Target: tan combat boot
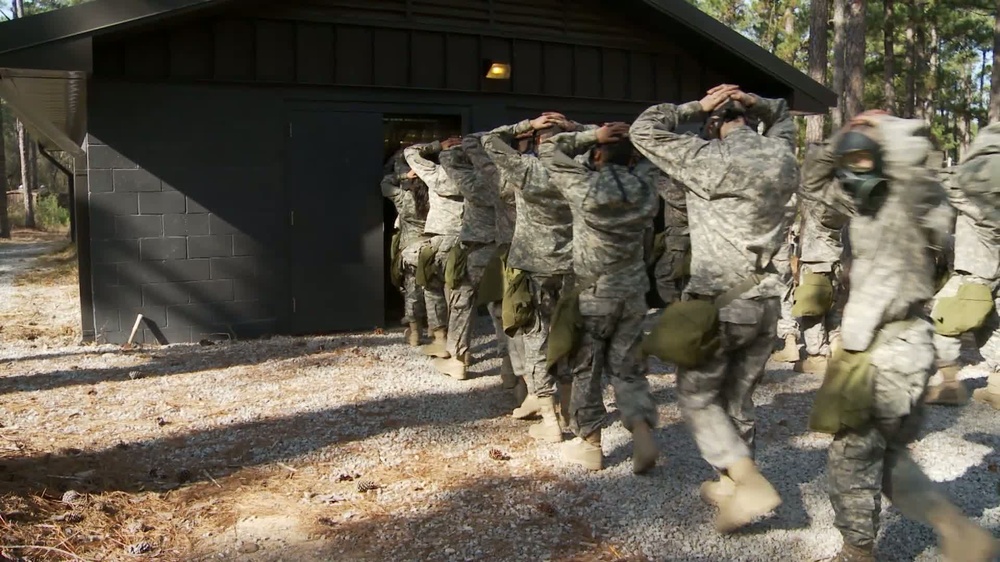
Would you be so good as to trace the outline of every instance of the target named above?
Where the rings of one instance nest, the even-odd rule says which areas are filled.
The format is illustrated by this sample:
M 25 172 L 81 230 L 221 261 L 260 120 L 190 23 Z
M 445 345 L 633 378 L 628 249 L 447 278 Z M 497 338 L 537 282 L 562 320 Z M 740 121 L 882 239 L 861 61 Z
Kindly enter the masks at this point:
M 457 380 L 467 380 L 467 374 L 466 370 L 467 364 L 467 355 L 463 355 L 456 358 L 438 358 L 433 360 L 432 364 L 436 370 Z
M 557 387 L 559 406 L 558 416 L 560 424 L 563 431 L 569 431 L 571 427 L 571 407 L 572 383 L 558 382 Z
M 584 439 L 578 437 L 561 445 L 561 458 L 565 461 L 574 464 L 580 465 L 592 471 L 600 471 L 603 467 L 603 458 L 601 446 L 601 430 L 597 430 Z
M 425 355 L 432 357 L 443 358 L 450 358 L 451 354 L 447 350 L 447 329 L 443 328 L 438 328 L 433 331 L 433 342 L 421 348 L 421 352 Z
M 516 419 L 525 420 L 541 413 L 541 402 L 539 398 L 533 394 L 529 394 L 525 398 L 521 405 L 512 412 L 512 416 Z
M 988 380 L 987 387 L 982 389 L 978 389 L 973 392 L 973 399 L 977 401 L 985 403 L 991 406 L 995 409 L 1000 410 L 1000 373 L 994 373 L 989 376 Z
M 540 423 L 533 425 L 529 428 L 529 435 L 533 438 L 540 441 L 551 443 L 557 443 L 562 442 L 563 438 L 562 434 L 556 414 L 555 403 L 554 397 L 546 397 L 538 398 L 542 420 Z
M 414 347 L 420 347 L 420 323 L 410 322 L 404 333 L 404 336 L 409 346 Z
M 969 519 L 956 507 L 946 503 L 943 507 L 937 508 L 928 517 L 929 521 L 934 528 L 939 538 L 941 552 L 946 562 L 991 562 L 1000 555 L 1000 544 L 989 531 L 981 527 Z
M 633 454 L 633 474 L 645 474 L 655 466 L 659 452 L 649 424 L 644 420 L 635 420 L 632 424 Z
M 707 481 L 702 484 L 700 488 L 700 496 L 703 501 L 708 504 L 717 507 L 721 505 L 724 501 L 733 495 L 736 486 L 732 479 L 726 474 L 720 474 L 718 481 Z
M 526 400 L 528 396 L 528 392 L 526 383 L 523 377 L 518 376 L 517 379 L 516 385 L 512 391 L 512 393 L 516 403 L 521 404 Z
M 963 382 L 958 379 L 958 375 L 960 368 L 958 365 L 941 366 L 938 371 L 942 376 L 943 382 L 928 389 L 924 400 L 926 404 L 938 405 L 959 406 L 964 405 L 968 400 L 968 391 Z
M 825 374 L 828 366 L 828 359 L 826 356 L 818 355 L 819 356 L 808 355 L 805 359 L 796 361 L 793 370 L 800 373 L 807 374 Z
M 723 501 L 720 505 L 720 510 L 716 520 L 716 527 L 719 532 L 725 534 L 731 533 L 753 522 L 756 518 L 766 515 L 781 505 L 782 501 L 777 492 L 768 480 L 760 473 L 753 460 L 749 458 L 743 458 L 728 468 L 727 472 L 729 476 L 735 483 L 734 493 Z
M 799 360 L 800 357 L 798 343 L 796 336 L 790 334 L 785 337 L 784 344 L 784 348 L 779 351 L 774 352 L 771 357 L 771 360 L 775 362 L 789 363 L 793 363 Z

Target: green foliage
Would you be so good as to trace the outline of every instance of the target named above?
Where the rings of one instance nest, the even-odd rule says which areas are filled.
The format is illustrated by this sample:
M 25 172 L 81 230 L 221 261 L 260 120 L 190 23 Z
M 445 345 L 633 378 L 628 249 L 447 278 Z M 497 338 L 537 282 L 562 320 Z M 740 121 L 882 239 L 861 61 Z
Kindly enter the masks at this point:
M 46 231 L 58 231 L 63 230 L 69 226 L 70 220 L 70 215 L 68 210 L 59 204 L 57 196 L 53 195 L 46 195 L 38 199 L 37 205 L 35 210 L 36 222 L 39 228 Z
M 865 107 L 888 109 L 897 115 L 927 119 L 942 147 L 956 159 L 974 136 L 979 127 L 986 123 L 989 104 L 995 21 L 997 17 L 995 0 L 895 0 L 892 12 L 894 75 L 892 82 L 896 95 L 896 105 L 886 107 L 884 67 L 885 0 L 867 0 L 866 12 Z M 688 0 L 695 5 L 804 72 L 809 68 L 807 59 L 809 0 Z M 913 115 L 908 115 L 907 99 L 910 77 L 915 85 L 916 108 Z M 907 41 L 907 28 L 913 29 L 914 43 Z M 913 46 L 923 56 L 913 63 Z M 829 46 L 833 47 L 831 28 Z M 829 61 L 835 60 L 831 51 Z

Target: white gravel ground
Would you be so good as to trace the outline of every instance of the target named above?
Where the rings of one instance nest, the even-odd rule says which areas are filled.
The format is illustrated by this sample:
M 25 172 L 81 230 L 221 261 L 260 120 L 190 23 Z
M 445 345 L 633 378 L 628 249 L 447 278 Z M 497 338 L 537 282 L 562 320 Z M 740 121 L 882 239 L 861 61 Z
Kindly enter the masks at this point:
M 276 467 L 277 476 L 299 479 L 307 490 L 281 491 L 281 483 L 266 486 L 269 496 L 255 498 L 219 495 L 238 521 L 230 530 L 191 531 L 196 553 L 232 560 L 320 559 L 367 560 L 599 560 L 601 549 L 658 560 L 815 560 L 835 554 L 840 544 L 824 488 L 826 437 L 806 432 L 805 421 L 819 378 L 774 368 L 759 391 L 759 463 L 786 500 L 775 516 L 734 537 L 721 538 L 711 528 L 713 512 L 697 498 L 697 486 L 710 475 L 678 415 L 672 376 L 656 365 L 651 380 L 664 424 L 657 434 L 665 456 L 649 476 L 631 475 L 629 435 L 616 419 L 604 435 L 609 468 L 597 474 L 561 465 L 554 446 L 538 446 L 526 436 L 527 423 L 509 419 L 510 399 L 499 387 L 498 360 L 483 334 L 473 348 L 482 359 L 472 370 L 486 375 L 461 383 L 436 374 L 394 332 L 302 340 L 282 339 L 208 347 L 182 346 L 125 355 L 108 347 L 52 349 L 22 361 L 9 356 L 0 368 L 0 393 L 18 406 L 15 418 L 2 420 L 34 453 L 25 462 L 46 472 L 68 470 L 58 453 L 69 446 L 86 451 L 71 470 L 102 469 L 109 463 L 128 458 L 130 479 L 115 478 L 96 485 L 95 492 L 156 488 L 151 467 L 168 474 L 187 467 L 202 498 L 213 493 L 203 470 L 224 484 L 248 467 Z M 973 404 L 963 409 L 930 408 L 925 435 L 914 447 L 914 456 L 968 514 L 994 530 L 1000 526 L 997 464 L 1000 460 L 1000 415 L 985 406 Z M 886 506 L 880 550 L 883 561 L 937 560 L 934 535 Z M 356 482 L 337 482 L 339 474 L 357 474 L 380 485 L 378 492 L 357 495 Z M 307 529 L 322 512 L 332 534 L 321 535 Z M 489 459 L 492 447 L 512 457 L 504 463 Z M 970 366 L 965 374 L 980 378 L 983 372 Z M 237 550 L 251 541 L 253 553 Z M 57 454 L 55 460 L 41 458 L 45 451 Z
M 500 363 L 480 320 L 472 380 L 460 382 L 435 374 L 424 359 L 402 343 L 402 331 L 304 339 L 284 338 L 210 346 L 176 346 L 124 352 L 113 346 L 53 346 L 5 343 L 0 352 L 0 497 L 61 493 L 70 488 L 103 500 L 124 492 L 143 518 L 118 522 L 106 533 L 131 549 L 148 541 L 157 560 L 363 560 L 522 561 L 526 560 L 811 561 L 834 555 L 841 544 L 824 489 L 827 437 L 807 432 L 806 421 L 819 376 L 799 375 L 774 365 L 757 394 L 759 462 L 786 501 L 774 516 L 731 538 L 719 537 L 712 528 L 713 511 L 698 500 L 698 485 L 713 474 L 698 454 L 677 409 L 673 375 L 657 362 L 650 378 L 663 424 L 656 434 L 664 455 L 659 466 L 647 477 L 631 474 L 629 436 L 617 419 L 611 392 L 606 393 L 612 416 L 603 442 L 608 468 L 596 474 L 560 464 L 555 446 L 535 444 L 525 433 L 529 424 L 508 417 L 513 404 L 496 376 Z M 1000 527 L 1000 413 L 974 402 L 963 409 L 929 408 L 923 437 L 912 448 L 915 457 L 967 514 L 995 531 Z M 885 506 L 879 549 L 883 561 L 938 560 L 933 533 Z M 92 548 L 93 559 L 137 559 L 117 544 Z M 971 389 L 985 385 L 984 368 L 971 365 L 962 372 Z M 357 484 L 370 479 L 379 489 L 359 494 Z M 490 459 L 491 448 L 510 459 Z

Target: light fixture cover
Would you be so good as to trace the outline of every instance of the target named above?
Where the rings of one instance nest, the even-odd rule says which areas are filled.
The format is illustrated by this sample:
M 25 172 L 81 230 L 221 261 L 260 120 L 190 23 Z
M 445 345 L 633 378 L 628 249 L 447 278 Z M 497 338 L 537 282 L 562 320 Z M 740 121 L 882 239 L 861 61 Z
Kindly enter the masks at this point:
M 504 63 L 492 62 L 488 67 L 486 75 L 487 79 L 505 80 L 510 79 L 511 73 L 511 68 L 510 64 Z

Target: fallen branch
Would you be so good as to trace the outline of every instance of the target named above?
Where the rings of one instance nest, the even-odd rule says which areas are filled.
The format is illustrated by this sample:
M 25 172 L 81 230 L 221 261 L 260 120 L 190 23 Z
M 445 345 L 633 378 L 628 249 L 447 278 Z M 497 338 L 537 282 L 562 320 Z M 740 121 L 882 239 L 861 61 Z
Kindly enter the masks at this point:
M 219 488 L 223 488 L 222 487 L 211 475 L 207 470 L 203 470 L 203 472 L 211 481 L 214 484 Z

